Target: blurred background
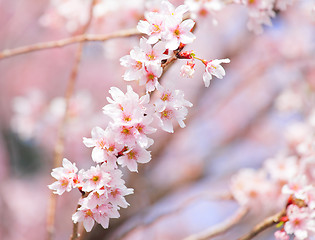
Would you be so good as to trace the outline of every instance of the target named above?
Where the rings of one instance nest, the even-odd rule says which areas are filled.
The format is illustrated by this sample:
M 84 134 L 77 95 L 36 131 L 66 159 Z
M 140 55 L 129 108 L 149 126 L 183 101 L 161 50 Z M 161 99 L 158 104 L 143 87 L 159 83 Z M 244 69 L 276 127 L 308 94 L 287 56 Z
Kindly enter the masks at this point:
M 127 197 L 130 207 L 121 211 L 120 219 L 111 219 L 109 230 L 96 225 L 91 233 L 85 235 L 83 239 L 164 239 L 177 240 L 202 231 L 231 217 L 239 208 L 238 204 L 228 197 L 230 178 L 241 168 L 260 168 L 266 159 L 278 153 L 284 145 L 288 127 L 294 124 L 302 124 L 305 119 L 304 105 L 312 106 L 305 94 L 313 93 L 315 86 L 315 17 L 312 11 L 314 1 L 295 1 L 285 11 L 277 12 L 270 27 L 264 27 L 264 33 L 257 35 L 247 29 L 248 11 L 245 6 L 230 4 L 220 11 L 200 17 L 197 21 L 195 32 L 196 39 L 193 44 L 186 46 L 185 50 L 194 50 L 197 56 L 206 59 L 230 58 L 231 63 L 224 65 L 226 72 L 225 79 L 213 79 L 209 88 L 205 88 L 201 77 L 205 67 L 198 63 L 194 77 L 188 80 L 179 76 L 180 67 L 186 62 L 178 60 L 166 73 L 161 81 L 173 81 L 177 87 L 185 92 L 185 98 L 194 104 L 185 122 L 187 127 L 183 129 L 176 127 L 175 135 L 160 131 L 150 136 L 156 141 L 151 148 L 152 160 L 140 168 L 138 174 L 123 170 L 126 186 L 134 188 L 136 193 Z M 53 182 L 50 173 L 53 166 L 53 157 L 58 127 L 64 113 L 66 87 L 75 59 L 76 44 L 64 47 L 34 52 L 0 60 L 0 240 L 37 240 L 46 238 L 46 222 L 50 192 L 47 186 Z M 119 63 L 119 58 L 127 54 L 139 41 L 139 36 L 85 44 L 76 82 L 74 95 L 70 105 L 70 120 L 66 126 L 64 156 L 81 168 L 87 168 L 93 163 L 90 156 L 91 150 L 82 145 L 82 137 L 89 137 L 91 129 L 95 126 L 106 127 L 109 120 L 100 111 L 107 101 L 109 87 L 116 86 L 126 92 L 126 84 L 121 77 L 125 70 Z M 0 51 L 35 43 L 62 39 L 77 34 L 77 22 L 84 21 L 89 6 L 66 5 L 56 11 L 59 1 L 17 0 L 10 1 L 0 0 Z M 99 9 L 100 17 L 94 19 L 88 33 L 108 33 L 121 29 L 134 28 L 143 16 L 145 0 L 121 1 L 108 0 L 105 9 Z M 73 191 L 57 197 L 56 218 L 54 239 L 68 239 L 72 231 L 72 217 L 81 193 Z M 269 213 L 248 213 L 241 223 L 215 239 L 235 239 L 246 232 Z M 273 239 L 274 228 L 264 233 L 256 239 Z M 135 83 L 131 83 L 138 93 L 145 91 Z M 182 0 L 171 1 L 175 5 L 183 4 Z M 294 130 L 296 134 L 304 130 Z M 217 21 L 217 25 L 213 24 L 213 19 Z

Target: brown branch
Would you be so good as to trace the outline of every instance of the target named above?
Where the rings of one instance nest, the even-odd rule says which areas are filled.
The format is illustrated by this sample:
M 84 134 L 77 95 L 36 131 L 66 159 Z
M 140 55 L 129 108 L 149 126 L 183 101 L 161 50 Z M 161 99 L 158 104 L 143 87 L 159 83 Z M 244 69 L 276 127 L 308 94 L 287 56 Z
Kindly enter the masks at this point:
M 239 240 L 249 240 L 268 228 L 280 222 L 281 218 L 286 215 L 286 209 L 283 209 L 283 210 L 272 216 L 265 219 L 265 220 L 258 224 L 247 234 L 238 239 Z
M 78 239 L 81 235 L 82 234 L 78 234 L 79 222 L 75 223 L 73 223 L 73 228 L 72 233 L 70 237 L 70 240 L 74 240 Z M 79 203 L 76 208 L 76 212 L 78 209 L 78 208 L 82 207 L 81 206 Z
M 248 213 L 248 208 L 244 207 L 240 207 L 233 216 L 223 222 L 209 228 L 204 231 L 190 236 L 184 239 L 185 240 L 203 240 L 212 238 L 218 235 L 222 234 L 234 226 L 242 220 L 244 216 Z
M 72 37 L 64 39 L 53 41 L 37 43 L 32 45 L 25 46 L 12 49 L 6 49 L 1 52 L 0 53 L 0 60 L 6 58 L 14 56 L 32 52 L 42 50 L 53 48 L 59 48 L 76 43 L 79 43 L 93 41 L 105 41 L 111 39 L 117 38 L 128 37 L 142 34 L 135 28 L 131 29 L 120 30 L 112 33 L 106 34 L 90 34 L 84 35 L 86 34 L 79 35 Z
M 74 88 L 78 73 L 79 65 L 81 61 L 83 46 L 85 41 L 82 41 L 78 47 L 76 54 L 74 66 L 73 66 L 67 86 L 65 96 L 65 113 L 63 119 L 60 124 L 58 128 L 58 133 L 54 151 L 54 157 L 53 164 L 55 168 L 61 165 L 62 157 L 64 153 L 65 132 L 65 128 L 70 116 L 69 109 L 70 105 L 70 101 L 74 91 Z M 47 239 L 51 240 L 53 236 L 55 219 L 56 207 L 56 201 L 57 199 L 55 194 L 51 193 L 51 197 L 50 198 L 48 207 L 47 224 Z M 91 23 L 93 16 L 93 8 L 97 0 L 93 0 L 90 7 L 89 12 L 89 17 L 88 21 L 82 28 L 82 32 L 83 36 L 86 31 Z M 78 224 L 73 224 L 73 236 L 77 238 Z

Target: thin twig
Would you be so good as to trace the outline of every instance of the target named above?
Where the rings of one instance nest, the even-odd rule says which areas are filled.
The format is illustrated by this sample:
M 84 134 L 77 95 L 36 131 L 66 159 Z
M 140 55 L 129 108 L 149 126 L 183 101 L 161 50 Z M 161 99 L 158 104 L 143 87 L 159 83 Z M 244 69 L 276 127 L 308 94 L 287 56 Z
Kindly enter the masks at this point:
M 75 223 L 73 223 L 73 227 L 72 234 L 70 237 L 70 240 L 75 240 L 79 238 L 81 236 L 78 234 L 79 222 Z M 82 207 L 81 206 L 79 203 L 76 208 L 76 210 L 77 212 L 78 208 Z
M 283 210 L 272 216 L 267 218 L 260 223 L 255 226 L 250 232 L 238 239 L 239 240 L 249 240 L 268 228 L 280 222 L 281 218 L 286 215 L 286 209 L 283 209 Z
M 55 168 L 61 165 L 62 157 L 64 153 L 65 132 L 65 128 L 70 116 L 69 109 L 70 105 L 70 101 L 74 91 L 74 88 L 78 73 L 79 65 L 81 61 L 82 53 L 84 42 L 81 42 L 76 52 L 75 62 L 71 72 L 66 91 L 65 96 L 65 113 L 63 119 L 60 124 L 58 128 L 58 132 L 57 139 L 54 152 L 54 157 L 53 164 Z M 47 239 L 51 240 L 53 235 L 54 229 L 55 218 L 56 208 L 56 201 L 57 199 L 55 194 L 51 193 L 51 195 L 48 207 L 47 226 Z M 91 23 L 93 15 L 93 8 L 97 0 L 93 0 L 90 8 L 88 21 L 82 29 L 82 35 L 87 31 L 89 26 Z M 78 224 L 73 224 L 73 234 L 72 235 L 77 237 Z
M 85 34 L 75 36 L 68 38 L 63 39 L 54 41 L 44 42 L 38 43 L 31 45 L 24 46 L 12 49 L 6 49 L 1 52 L 0 53 L 0 59 L 6 58 L 18 55 L 32 52 L 42 50 L 53 48 L 59 48 L 76 43 L 86 42 L 91 41 L 105 41 L 110 39 L 117 38 L 128 37 L 142 34 L 135 28 L 130 29 L 120 30 L 112 33 L 106 34 L 89 34 L 85 35 Z
M 184 239 L 185 240 L 203 240 L 212 238 L 218 235 L 222 234 L 234 226 L 241 221 L 241 220 L 248 212 L 248 208 L 244 207 L 240 207 L 233 216 L 224 221 L 223 222 L 211 227 L 202 232 L 192 235 Z

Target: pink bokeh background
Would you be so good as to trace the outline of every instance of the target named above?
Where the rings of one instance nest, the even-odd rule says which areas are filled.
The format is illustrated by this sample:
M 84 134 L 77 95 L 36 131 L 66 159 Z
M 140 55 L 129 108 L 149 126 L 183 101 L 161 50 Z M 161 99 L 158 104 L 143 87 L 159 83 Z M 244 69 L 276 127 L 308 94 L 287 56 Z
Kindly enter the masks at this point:
M 307 83 L 314 88 L 315 74 L 315 28 L 314 17 L 311 12 L 312 1 L 297 1 L 285 11 L 279 13 L 273 21 L 273 27 L 266 27 L 263 34 L 257 36 L 246 28 L 247 14 L 245 7 L 234 5 L 228 6 L 216 15 L 219 25 L 213 26 L 211 16 L 199 19 L 195 33 L 197 38 L 194 43 L 185 47 L 206 59 L 231 58 L 231 63 L 225 66 L 227 76 L 223 79 L 213 79 L 209 88 L 205 88 L 202 80 L 203 66 L 198 65 L 193 79 L 180 78 L 179 70 L 184 61 L 178 60 L 165 74 L 162 81 L 172 81 L 177 87 L 185 92 L 185 97 L 195 105 L 189 112 L 184 129 L 176 128 L 174 135 L 160 131 L 152 135 L 155 143 L 150 149 L 152 156 L 151 162 L 141 167 L 138 174 L 124 171 L 125 186 L 134 188 L 136 193 L 126 198 L 131 206 L 120 211 L 121 218 L 111 220 L 109 229 L 103 229 L 98 225 L 84 239 L 128 239 L 132 240 L 153 239 L 181 239 L 223 221 L 237 211 L 239 205 L 231 200 L 225 200 L 219 197 L 228 193 L 230 179 L 239 169 L 247 167 L 260 168 L 265 160 L 280 151 L 283 145 L 287 126 L 295 122 L 303 122 L 303 114 L 297 111 L 279 111 L 276 105 L 277 98 L 284 90 Z M 76 48 L 75 44 L 57 49 L 49 49 L 0 60 L 0 239 L 11 240 L 38 240 L 46 238 L 46 218 L 50 192 L 47 186 L 54 180 L 50 177 L 57 127 L 62 115 L 58 110 L 61 103 L 57 101 L 64 96 L 67 82 L 74 62 Z M 100 109 L 107 103 L 108 91 L 112 85 L 126 91 L 126 84 L 121 77 L 125 70 L 119 63 L 119 58 L 129 53 L 130 49 L 138 44 L 139 36 L 110 40 L 104 43 L 85 43 L 75 88 L 71 120 L 66 132 L 65 156 L 81 168 L 88 168 L 92 163 L 89 150 L 83 146 L 82 137 L 90 136 L 91 129 L 95 126 L 105 127 L 108 121 Z M 39 42 L 62 39 L 71 36 L 62 25 L 47 27 L 40 25 L 39 20 L 48 9 L 49 1 L 23 0 L 8 1 L 0 0 L 0 51 Z M 68 239 L 72 230 L 71 216 L 75 210 L 80 192 L 71 192 L 58 197 L 54 239 Z M 142 14 L 124 8 L 123 13 L 114 12 L 109 14 L 103 23 L 97 23 L 90 33 L 107 33 L 117 30 L 135 27 Z M 235 227 L 217 239 L 234 239 L 247 231 L 267 215 L 250 213 Z M 273 239 L 272 229 L 256 239 Z M 145 91 L 135 83 L 131 83 L 138 93 Z M 170 1 L 178 6 L 183 1 Z

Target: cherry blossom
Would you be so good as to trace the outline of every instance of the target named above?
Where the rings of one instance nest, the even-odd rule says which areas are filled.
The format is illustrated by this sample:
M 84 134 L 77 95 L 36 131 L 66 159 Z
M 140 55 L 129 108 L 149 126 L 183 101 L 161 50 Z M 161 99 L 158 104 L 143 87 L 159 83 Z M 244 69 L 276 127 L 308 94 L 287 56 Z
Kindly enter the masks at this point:
M 139 82 L 140 86 L 145 85 L 146 89 L 147 92 L 151 92 L 155 90 L 155 89 L 159 84 L 158 79 L 162 74 L 163 69 L 159 66 L 150 64 L 150 65 L 147 66 L 143 72 L 143 74 L 141 77 Z
M 299 175 L 295 178 L 290 180 L 288 184 L 284 185 L 282 189 L 283 194 L 289 194 L 289 195 L 293 194 L 296 198 L 301 199 L 303 199 L 303 196 L 306 190 L 305 186 L 307 186 L 307 179 L 305 175 Z
M 83 173 L 83 176 L 85 180 L 82 190 L 87 192 L 91 191 L 95 189 L 100 189 L 105 186 L 107 186 L 107 185 L 110 180 L 110 175 L 107 173 L 103 172 L 100 166 L 98 165 L 96 166 L 91 166 L 91 168 Z
M 294 234 L 296 240 L 302 240 L 306 239 L 312 235 L 313 237 L 315 233 L 314 231 L 315 227 L 315 218 L 313 213 L 313 217 L 308 209 L 306 208 L 301 208 L 293 204 L 288 207 L 287 211 L 287 215 L 289 220 L 286 222 L 284 227 L 285 231 L 289 234 Z
M 137 163 L 146 163 L 150 161 L 151 159 L 151 157 L 150 152 L 147 151 L 140 146 L 138 145 L 136 145 L 129 149 L 124 153 L 124 155 L 118 158 L 117 162 L 124 167 L 125 166 L 127 166 L 128 169 L 133 172 L 137 172 Z
M 144 58 L 143 60 L 145 63 L 145 65 L 154 64 L 158 65 L 163 60 L 169 58 L 169 56 L 163 53 L 166 51 L 165 43 L 161 42 L 156 43 L 152 48 L 152 45 L 147 43 L 147 39 L 146 38 L 142 38 L 141 40 L 140 38 L 140 50 L 143 51 L 144 55 L 143 53 Z
M 83 138 L 83 143 L 88 147 L 94 147 L 92 153 L 92 160 L 98 163 L 106 162 L 111 165 L 116 166 L 115 161 L 116 163 L 116 157 L 123 147 L 123 145 L 116 141 L 115 140 L 115 135 L 113 131 L 109 128 L 105 130 L 99 127 L 94 127 L 91 132 L 92 138 Z
M 176 120 L 181 128 L 185 127 L 184 121 L 188 113 L 188 107 L 192 107 L 192 103 L 184 99 L 184 92 L 175 88 L 170 83 L 170 79 L 165 83 L 159 81 L 170 57 L 180 59 L 190 59 L 181 69 L 181 75 L 191 78 L 194 72 L 195 59 L 201 60 L 206 66 L 207 77 L 209 84 L 204 83 L 209 86 L 212 75 L 221 78 L 226 74 L 220 63 L 229 63 L 229 59 L 215 60 L 206 62 L 196 57 L 194 51 L 181 52 L 186 44 L 192 43 L 196 37 L 192 32 L 195 22 L 191 19 L 183 20 L 184 15 L 188 10 L 188 6 L 184 5 L 175 7 L 168 1 L 162 1 L 159 5 L 154 2 L 145 4 L 155 10 L 145 13 L 145 20 L 140 20 L 137 26 L 138 31 L 148 36 L 140 38 L 139 45 L 131 50 L 129 55 L 120 58 L 120 64 L 126 68 L 123 78 L 127 81 L 135 81 L 145 89 L 144 94 L 140 95 L 128 84 L 126 93 L 116 87 L 111 87 L 109 91 L 110 97 L 106 98 L 108 102 L 103 108 L 103 113 L 111 119 L 105 128 L 94 127 L 91 132 L 91 138 L 84 137 L 83 142 L 86 147 L 92 148 L 91 157 L 95 165 L 86 170 L 82 169 L 78 172 L 78 168 L 67 160 L 63 160 L 63 167 L 54 169 L 51 175 L 58 180 L 49 186 L 57 195 L 77 187 L 82 194 L 77 211 L 71 216 L 74 223 L 82 222 L 87 232 L 91 231 L 96 221 L 104 228 L 108 228 L 110 218 L 119 218 L 118 210 L 130 206 L 124 197 L 133 193 L 133 189 L 127 188 L 122 177 L 121 166 L 132 172 L 138 172 L 138 164 L 143 164 L 151 161 L 151 154 L 149 148 L 155 141 L 147 136 L 155 132 L 156 128 L 152 126 L 157 121 L 162 130 L 173 133 L 174 131 L 173 125 Z M 105 16 L 106 10 L 102 4 L 104 0 L 96 3 L 95 17 Z M 153 100 L 149 97 L 155 90 L 160 95 L 154 95 Z
M 265 167 L 272 179 L 279 181 L 281 185 L 281 183 L 286 183 L 293 178 L 298 174 L 298 166 L 297 158 L 294 156 L 286 157 L 282 155 L 279 155 L 274 158 L 267 159 L 265 163 Z
M 86 231 L 89 232 L 91 231 L 93 227 L 95 222 L 94 219 L 94 213 L 88 208 L 80 207 L 77 212 L 73 214 L 72 219 L 74 223 L 81 222 L 83 222 L 83 225 Z
M 62 164 L 63 167 L 54 168 L 51 174 L 57 181 L 52 184 L 48 186 L 52 191 L 53 189 L 55 194 L 61 195 L 66 191 L 68 192 L 72 190 L 72 188 L 76 186 L 77 180 L 77 174 L 78 169 L 75 165 L 75 163 L 72 164 L 70 161 L 65 158 L 64 157 Z
M 205 72 L 203 75 L 203 80 L 205 84 L 206 87 L 209 87 L 210 83 L 211 78 L 212 80 L 212 75 L 216 76 L 217 78 L 222 79 L 225 75 L 225 71 L 223 67 L 220 65 L 223 63 L 228 63 L 231 61 L 228 59 L 214 59 L 216 60 L 205 61 L 204 63 L 206 66 Z
M 181 67 L 180 74 L 183 77 L 192 78 L 194 74 L 195 70 L 195 63 L 192 61 L 187 61 L 187 63 Z
M 158 13 L 154 12 L 150 12 L 145 14 L 146 21 L 140 20 L 137 26 L 137 29 L 141 32 L 146 34 L 149 35 L 148 41 L 146 41 L 150 44 L 153 44 L 159 41 L 162 37 L 163 32 L 165 31 L 165 27 L 164 16 Z
M 261 210 L 262 206 L 266 208 L 271 207 L 265 204 L 265 199 L 271 199 L 275 197 L 275 189 L 272 187 L 273 183 L 266 178 L 266 172 L 262 170 L 258 171 L 251 169 L 243 169 L 231 179 L 231 190 L 234 197 L 238 202 L 242 205 L 250 206 L 252 210 Z
M 280 231 L 279 229 L 278 231 L 276 231 L 274 235 L 276 239 L 277 240 L 289 240 L 290 238 L 290 236 L 283 230 Z
M 207 14 L 211 14 L 213 15 L 214 13 L 219 11 L 223 9 L 224 5 L 225 5 L 223 1 L 217 0 L 210 0 L 212 1 L 206 0 L 201 0 L 197 1 L 193 0 L 185 0 L 185 5 L 187 5 L 191 14 L 193 19 L 195 19 L 199 17 L 203 17 L 209 15 Z M 213 24 L 217 24 L 217 20 L 213 20 Z
M 183 121 L 186 117 L 188 111 L 187 107 L 192 107 L 192 103 L 184 99 L 184 93 L 179 90 L 174 90 L 170 88 L 164 88 L 161 86 L 159 86 L 158 89 L 160 93 L 160 98 L 156 100 L 155 104 L 156 110 L 155 116 L 159 119 L 160 127 L 165 131 L 173 133 L 173 120 L 176 120 L 182 128 L 185 127 L 185 123 Z
M 193 20 L 189 19 L 185 20 L 186 21 L 181 22 L 174 18 L 171 18 L 166 22 L 168 30 L 165 34 L 164 38 L 166 39 L 166 48 L 173 50 L 177 49 L 179 47 L 180 43 L 187 44 L 192 43 L 195 39 L 196 38 L 192 32 L 191 31 L 195 23 Z

